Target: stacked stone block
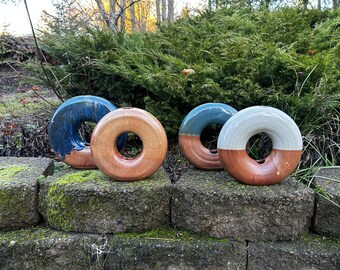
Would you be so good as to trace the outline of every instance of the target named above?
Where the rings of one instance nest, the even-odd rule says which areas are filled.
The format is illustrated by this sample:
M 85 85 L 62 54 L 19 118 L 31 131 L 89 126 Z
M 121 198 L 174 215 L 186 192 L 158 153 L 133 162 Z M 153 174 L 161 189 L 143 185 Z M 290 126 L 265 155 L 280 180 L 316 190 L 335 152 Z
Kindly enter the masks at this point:
M 38 211 L 38 179 L 53 174 L 54 166 L 52 160 L 45 158 L 24 158 L 2 157 L 0 160 L 0 229 L 4 229 L 7 230 L 25 227 L 38 224 L 40 220 L 40 217 Z
M 338 182 L 340 173 L 338 169 L 319 170 L 313 182 L 334 201 L 331 202 L 323 196 L 315 195 L 311 189 L 291 178 L 273 186 L 256 187 L 240 184 L 221 171 L 203 171 L 190 168 L 175 185 L 171 184 L 162 168 L 148 179 L 138 182 L 114 182 L 96 170 L 76 170 L 64 165 L 57 165 L 53 175 L 53 162 L 48 159 L 14 158 L 0 158 L 0 269 L 186 269 L 340 269 L 339 208 L 335 205 L 340 203 Z
M 340 169 L 332 168 L 324 168 L 319 170 L 316 174 L 314 182 L 318 187 L 324 191 L 324 196 L 318 195 L 316 197 L 316 202 L 315 215 L 313 221 L 313 230 L 320 234 L 332 236 L 340 238 Z
M 308 232 L 313 214 L 314 208 L 314 193 L 302 184 L 290 178 L 276 185 L 268 186 L 249 186 L 238 183 L 224 172 L 204 171 L 195 169 L 191 169 L 184 175 L 176 185 L 173 197 L 172 212 L 173 225 L 178 228 L 199 233 L 204 233 L 214 237 L 221 238 L 225 237 L 237 240 L 257 241 L 266 240 L 289 240 L 298 238 L 302 234 Z

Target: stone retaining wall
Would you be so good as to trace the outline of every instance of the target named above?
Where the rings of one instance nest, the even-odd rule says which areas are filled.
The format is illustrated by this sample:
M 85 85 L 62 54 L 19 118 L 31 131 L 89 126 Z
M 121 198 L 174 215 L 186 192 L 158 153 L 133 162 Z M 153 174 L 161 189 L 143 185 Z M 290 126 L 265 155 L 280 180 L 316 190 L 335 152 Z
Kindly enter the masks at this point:
M 39 158 L 0 158 L 0 269 L 328 269 L 340 269 L 340 208 L 293 179 L 287 179 L 278 185 L 261 187 L 246 186 L 238 183 L 223 172 L 210 172 L 191 169 L 173 187 L 162 168 L 148 180 L 126 183 L 114 182 L 97 170 L 76 170 L 63 165 L 53 166 L 52 160 Z M 338 182 L 328 179 L 340 179 L 340 170 L 325 169 L 318 172 L 315 183 L 329 193 L 335 203 L 340 204 Z

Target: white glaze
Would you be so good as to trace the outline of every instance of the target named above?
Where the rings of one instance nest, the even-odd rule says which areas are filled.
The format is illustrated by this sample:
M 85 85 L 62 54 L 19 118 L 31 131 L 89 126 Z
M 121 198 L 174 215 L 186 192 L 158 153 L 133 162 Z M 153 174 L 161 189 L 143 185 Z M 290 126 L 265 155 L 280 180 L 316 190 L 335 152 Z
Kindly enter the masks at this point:
M 284 150 L 302 150 L 302 140 L 300 131 L 296 124 L 287 114 L 280 110 L 272 107 L 264 106 L 254 106 L 241 110 L 230 118 L 225 124 L 221 130 L 218 139 L 218 143 L 217 145 L 218 149 L 233 150 L 244 150 L 248 141 L 253 135 L 263 132 L 267 134 L 272 141 L 273 149 Z

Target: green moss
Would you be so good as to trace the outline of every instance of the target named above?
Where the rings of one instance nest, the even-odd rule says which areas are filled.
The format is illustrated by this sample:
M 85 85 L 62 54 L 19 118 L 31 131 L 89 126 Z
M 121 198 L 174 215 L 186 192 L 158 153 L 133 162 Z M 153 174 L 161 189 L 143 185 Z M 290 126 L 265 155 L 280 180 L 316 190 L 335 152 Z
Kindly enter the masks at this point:
M 340 239 L 335 237 L 327 237 L 318 235 L 310 234 L 305 233 L 307 234 L 303 234 L 300 236 L 300 240 L 301 240 L 305 243 L 313 246 L 326 247 L 332 244 L 339 246 L 340 246 Z
M 71 230 L 72 226 L 71 221 L 74 215 L 74 214 L 70 209 L 69 205 L 70 203 L 69 199 L 65 196 L 64 192 L 59 189 L 57 185 L 52 185 L 49 190 L 48 192 L 47 201 L 49 205 L 48 209 L 48 213 L 47 215 L 49 224 L 53 226 L 61 226 L 61 228 L 67 231 Z M 63 211 L 60 210 L 62 209 Z
M 69 173 L 64 176 L 57 181 L 56 184 L 59 185 L 63 185 L 71 183 L 82 183 L 92 181 L 96 181 L 101 180 L 103 179 L 103 175 L 100 171 L 96 170 L 84 170 L 86 171 L 81 171 L 73 173 Z
M 217 242 L 228 243 L 229 239 L 224 238 L 222 239 L 214 238 L 206 235 L 196 234 L 191 233 L 186 231 L 181 231 L 173 229 L 155 229 L 157 230 L 153 230 L 143 233 L 127 233 L 117 234 L 116 237 L 128 238 L 147 239 L 176 241 L 190 241 L 194 240 L 211 241 Z
M 41 174 L 38 178 L 38 180 L 42 180 L 46 179 L 46 176 L 42 175 Z
M 10 217 L 14 214 L 18 222 L 23 222 L 27 221 L 27 213 L 25 207 L 28 207 L 25 205 L 27 193 L 26 191 L 23 196 L 22 192 L 18 192 L 18 186 L 24 184 L 26 180 L 22 180 L 19 176 L 24 170 L 27 174 L 29 171 L 26 165 L 11 165 L 4 167 L 0 167 L 0 182 L 1 186 L 0 193 L 0 219 L 8 220 L 8 214 Z
M 1 189 L 0 192 L 0 210 L 8 209 L 12 209 L 12 207 L 15 207 L 19 205 L 13 203 L 15 198 L 13 198 L 13 194 L 8 190 L 4 189 Z M 5 211 L 0 211 L 0 217 L 3 215 L 1 214 Z
M 41 189 L 48 194 L 42 198 L 43 202 L 40 203 L 47 220 L 50 225 L 68 231 L 83 224 L 83 220 L 79 221 L 80 216 L 89 214 L 90 209 L 95 212 L 102 211 L 103 203 L 106 203 L 102 196 L 107 196 L 113 200 L 116 198 L 123 198 L 116 201 L 115 210 L 118 215 L 123 215 L 122 211 L 127 208 L 125 198 L 130 198 L 124 193 L 131 193 L 131 200 L 143 201 L 147 205 L 152 204 L 154 197 L 150 191 L 152 189 L 162 190 L 165 194 L 168 190 L 163 191 L 163 187 L 168 185 L 171 188 L 171 182 L 161 173 L 156 173 L 155 176 L 143 181 L 131 182 L 118 182 L 111 179 L 98 170 L 77 170 L 65 167 L 60 169 L 58 173 L 52 177 L 50 177 L 45 180 L 41 180 Z M 139 194 L 137 199 L 134 194 Z
M 15 190 L 4 188 L 6 189 L 0 189 L 0 221 L 5 222 L 1 225 L 8 224 L 13 224 L 11 223 L 19 224 L 28 223 L 27 205 L 25 200 L 22 193 L 18 192 L 15 188 Z
M 75 219 L 76 212 L 73 204 L 74 200 L 70 197 L 69 197 L 67 192 L 65 192 L 65 186 L 70 185 L 83 185 L 86 183 L 92 184 L 105 183 L 105 177 L 100 171 L 96 170 L 88 170 L 78 171 L 68 167 L 64 167 L 59 170 L 64 175 L 59 178 L 55 179 L 58 180 L 52 184 L 49 188 L 46 200 L 47 205 L 48 203 L 47 211 L 48 223 L 53 226 L 55 226 L 64 230 L 69 231 L 73 229 L 73 223 Z M 83 206 L 86 207 L 87 203 Z
M 70 236 L 68 234 L 53 230 L 52 229 L 36 227 L 31 227 L 33 228 L 25 229 L 21 229 L 13 231 L 0 231 L 0 243 L 7 244 L 13 242 L 17 244 L 23 243 L 27 243 L 27 241 L 34 240 L 32 241 L 48 240 L 56 238 L 61 239 L 66 239 Z
M 19 173 L 27 169 L 27 167 L 23 165 L 10 165 L 6 167 L 0 167 L 0 180 L 4 181 L 8 181 L 13 179 Z
M 101 171 L 97 170 L 76 170 L 72 168 L 68 167 L 60 167 L 59 170 L 60 177 L 55 180 L 57 180 L 54 185 L 80 184 L 87 184 L 87 186 L 98 186 L 98 184 L 102 187 L 107 187 L 114 188 L 117 190 L 128 190 L 130 187 L 134 189 L 139 188 L 149 188 L 158 187 L 162 185 L 162 184 L 170 186 L 170 181 L 167 177 L 163 169 L 158 170 L 154 175 L 147 179 L 140 181 L 124 182 L 120 181 L 116 181 L 104 175 Z

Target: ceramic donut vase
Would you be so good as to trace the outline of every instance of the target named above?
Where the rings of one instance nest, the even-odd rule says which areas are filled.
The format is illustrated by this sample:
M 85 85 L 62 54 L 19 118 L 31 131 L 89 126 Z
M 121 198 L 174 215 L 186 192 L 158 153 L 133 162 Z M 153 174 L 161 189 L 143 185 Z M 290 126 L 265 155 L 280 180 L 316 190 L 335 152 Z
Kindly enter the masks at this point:
M 299 163 L 302 152 L 302 140 L 300 131 L 296 124 L 287 114 L 275 108 L 264 106 L 256 106 L 247 108 L 238 112 L 229 105 L 218 103 L 206 103 L 195 108 L 183 119 L 179 132 L 179 147 L 184 156 L 197 168 L 210 170 L 223 169 L 238 181 L 250 185 L 270 185 L 279 183 L 291 174 Z M 135 108 L 118 108 L 107 100 L 94 96 L 79 96 L 70 99 L 61 104 L 51 117 L 48 129 L 49 138 L 52 149 L 59 155 L 64 162 L 75 168 L 98 168 L 106 175 L 115 180 L 122 181 L 135 181 L 147 178 L 157 171 L 165 159 L 168 145 L 165 131 L 161 123 L 151 114 L 143 110 Z M 246 145 L 250 138 L 258 133 L 266 133 L 272 141 L 273 149 L 264 162 L 259 163 L 248 156 Z M 212 124 L 219 124 L 223 126 L 218 137 L 217 154 L 213 153 L 202 145 L 200 138 L 203 129 Z M 143 150 L 134 158 L 126 157 L 120 152 L 127 142 L 127 132 L 135 133 L 142 140 Z M 80 125 L 86 121 L 96 123 L 91 138 L 90 146 L 81 139 L 79 131 Z
M 201 143 L 200 137 L 203 129 L 212 124 L 219 124 L 223 126 L 231 116 L 238 112 L 236 110 L 228 105 L 220 103 L 206 103 L 198 106 L 188 113 L 182 122 L 180 127 L 178 136 L 179 146 L 181 152 L 191 164 L 200 169 L 213 170 L 223 169 L 218 156 L 217 153 L 213 153 Z
M 80 138 L 79 129 L 81 124 L 87 121 L 97 123 L 106 114 L 117 109 L 117 107 L 105 99 L 94 96 L 85 95 L 71 98 L 61 104 L 51 117 L 48 130 L 49 141 L 54 152 L 58 154 L 61 159 L 67 164 L 76 168 L 96 168 L 96 165 L 93 160 L 90 147 Z M 117 142 L 117 148 L 120 149 L 126 144 L 126 135 L 122 135 Z
M 299 128 L 289 116 L 280 110 L 271 107 L 261 106 L 253 106 L 240 111 L 229 119 L 223 127 L 218 138 L 218 155 L 226 172 L 242 183 L 252 185 L 270 185 L 278 183 L 290 175 L 299 163 L 302 152 L 302 140 Z M 261 132 L 266 133 L 270 138 L 272 142 L 273 148 L 271 152 L 264 162 L 260 164 L 248 156 L 246 149 L 246 144 L 252 136 Z
M 91 148 L 94 161 L 98 168 L 106 175 L 115 180 L 122 181 L 133 181 L 145 179 L 157 171 L 165 159 L 167 150 L 167 139 L 165 131 L 160 122 L 151 114 L 143 110 L 135 108 L 120 108 L 105 115 L 98 123 L 92 133 L 91 140 Z M 120 135 L 127 132 L 131 132 L 139 136 L 143 144 L 142 152 L 133 159 L 127 158 L 120 153 L 118 148 L 116 142 Z

